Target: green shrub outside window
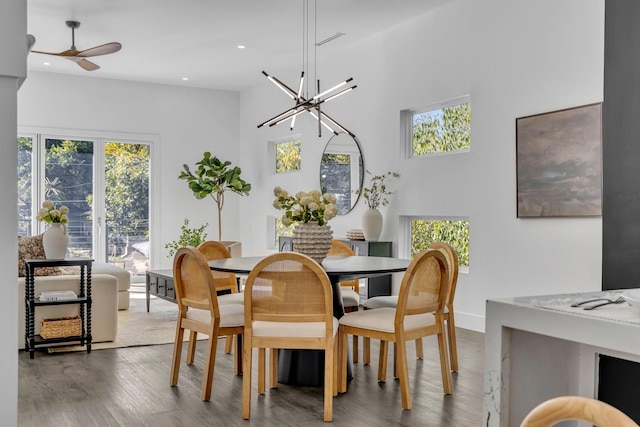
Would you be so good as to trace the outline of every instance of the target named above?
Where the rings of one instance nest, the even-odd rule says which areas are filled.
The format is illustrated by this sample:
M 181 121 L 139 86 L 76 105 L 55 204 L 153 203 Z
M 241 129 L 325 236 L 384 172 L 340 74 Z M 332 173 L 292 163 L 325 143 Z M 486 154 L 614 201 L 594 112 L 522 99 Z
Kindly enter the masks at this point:
M 411 222 L 411 256 L 413 257 L 422 250 L 426 249 L 432 244 L 436 242 L 444 242 L 449 244 L 455 251 L 458 257 L 459 265 L 465 267 L 469 267 L 469 221 L 463 220 L 441 220 L 413 219 Z

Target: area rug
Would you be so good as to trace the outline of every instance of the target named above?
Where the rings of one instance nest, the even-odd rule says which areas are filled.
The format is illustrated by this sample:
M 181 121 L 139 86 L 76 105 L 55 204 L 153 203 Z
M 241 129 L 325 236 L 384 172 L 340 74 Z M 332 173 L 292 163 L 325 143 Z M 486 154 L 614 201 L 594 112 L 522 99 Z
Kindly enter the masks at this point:
M 95 350 L 174 343 L 175 331 L 178 312 L 177 304 L 151 296 L 150 311 L 146 312 L 146 293 L 133 291 L 130 295 L 130 309 L 118 311 L 118 330 L 116 339 L 112 342 L 92 343 L 91 350 Z M 86 351 L 86 347 L 77 345 L 68 346 L 50 347 L 48 353 L 53 353 L 77 351 Z M 199 334 L 199 339 L 208 339 L 205 335 Z M 188 337 L 188 333 L 185 333 L 185 341 Z

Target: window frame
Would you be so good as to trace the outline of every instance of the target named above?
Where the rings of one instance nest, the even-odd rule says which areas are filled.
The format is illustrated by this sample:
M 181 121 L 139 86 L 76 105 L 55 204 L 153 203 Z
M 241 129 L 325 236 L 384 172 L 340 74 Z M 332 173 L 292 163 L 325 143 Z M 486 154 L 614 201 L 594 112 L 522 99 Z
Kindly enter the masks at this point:
M 413 155 L 413 116 L 417 114 L 426 113 L 434 111 L 441 110 L 445 108 L 463 104 L 471 104 L 471 95 L 463 95 L 416 108 L 405 109 L 400 112 L 401 131 L 402 151 L 402 156 L 407 159 L 416 158 L 429 158 L 434 156 L 451 155 L 470 152 L 471 148 L 471 143 L 469 148 L 460 150 L 431 153 L 420 155 Z

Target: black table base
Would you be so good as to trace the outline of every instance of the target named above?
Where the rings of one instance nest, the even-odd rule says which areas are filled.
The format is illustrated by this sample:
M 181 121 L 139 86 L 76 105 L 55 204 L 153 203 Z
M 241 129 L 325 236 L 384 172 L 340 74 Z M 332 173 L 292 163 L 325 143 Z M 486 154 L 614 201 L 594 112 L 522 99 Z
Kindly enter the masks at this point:
M 324 385 L 324 371 L 325 363 L 324 350 L 290 350 L 280 349 L 278 356 L 278 382 L 290 385 L 302 386 L 319 387 Z M 348 348 L 347 365 L 347 380 L 353 379 L 351 356 L 351 348 Z

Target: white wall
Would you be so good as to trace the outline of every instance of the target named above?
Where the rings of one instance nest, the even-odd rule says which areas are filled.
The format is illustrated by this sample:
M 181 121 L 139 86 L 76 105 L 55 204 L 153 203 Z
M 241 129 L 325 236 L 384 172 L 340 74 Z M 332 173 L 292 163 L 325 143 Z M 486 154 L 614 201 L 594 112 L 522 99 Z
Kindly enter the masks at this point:
M 0 18 L 0 82 L 0 149 L 2 154 L 0 158 L 0 178 L 4 183 L 1 195 L 5 198 L 13 197 L 16 201 L 16 188 L 6 184 L 15 182 L 17 174 L 17 153 L 15 141 L 17 126 L 16 106 L 19 81 L 26 77 L 26 58 L 27 54 L 26 31 L 26 0 L 17 0 L 3 3 Z M 18 358 L 15 349 L 5 344 L 0 351 L 0 384 L 0 417 L 3 425 L 12 426 L 17 425 L 18 376 L 17 371 Z M 17 251 L 17 242 L 15 231 L 17 216 L 16 204 L 6 203 L 0 207 L 0 217 L 4 219 L 0 224 L 0 269 L 3 273 L 7 283 L 11 283 L 17 275 L 16 255 Z M 16 341 L 18 337 L 16 328 L 18 311 L 15 302 L 18 297 L 17 286 L 6 286 L 3 293 L 3 303 L 0 303 L 0 324 L 4 325 L 0 334 L 0 340 L 5 343 Z
M 89 136 L 100 135 L 104 136 L 125 135 L 132 138 L 152 136 L 155 140 L 151 156 L 155 156 L 152 182 L 155 198 L 152 209 L 158 215 L 152 243 L 152 268 L 171 268 L 172 260 L 166 256 L 165 244 L 178 238 L 184 218 L 189 218 L 191 227 L 209 223 L 206 231 L 210 239 L 217 239 L 217 213 L 213 199 L 196 200 L 184 181 L 177 179 L 185 162 L 191 166 L 201 159 L 204 150 L 243 168 L 238 156 L 238 134 L 239 96 L 237 92 L 216 91 L 175 86 L 148 84 L 46 73 L 32 72 L 20 91 L 18 102 L 18 121 L 21 129 L 39 129 L 53 131 L 60 129 L 86 130 Z M 222 238 L 237 241 L 239 225 L 237 213 L 239 196 L 230 193 L 225 199 L 222 223 L 223 227 Z
M 324 110 L 357 135 L 364 153 L 365 167 L 377 174 L 396 169 L 401 173 L 390 205 L 383 209 L 385 223 L 381 239 L 401 242 L 400 215 L 450 215 L 470 218 L 470 270 L 460 275 L 455 304 L 459 326 L 483 331 L 485 299 L 496 297 L 599 290 L 601 282 L 601 218 L 564 218 L 520 219 L 516 218 L 515 121 L 518 117 L 602 101 L 604 50 L 604 0 L 527 1 L 499 0 L 459 0 L 369 40 L 350 52 L 340 52 L 339 39 L 318 49 L 318 74 L 325 88 L 352 75 L 359 88 L 325 105 Z M 265 253 L 266 216 L 282 214 L 271 207 L 273 186 L 279 185 L 293 192 L 318 187 L 318 170 L 321 153 L 330 135 L 317 138 L 315 124 L 308 116 L 299 118 L 294 132 L 303 134 L 303 171 L 277 176 L 270 173 L 266 163 L 267 141 L 291 135 L 286 125 L 257 130 L 256 125 L 291 105 L 286 96 L 265 79 L 264 83 L 241 93 L 240 150 L 248 181 L 253 184 L 252 197 L 241 200 L 241 238 L 245 253 Z M 405 160 L 401 155 L 399 115 L 402 109 L 419 107 L 467 94 L 472 98 L 472 147 L 470 153 Z M 331 221 L 335 236 L 342 237 L 349 228 L 360 228 L 364 204 L 360 202 L 351 213 Z M 292 69 L 289 74 L 276 75 L 287 84 L 296 85 L 300 69 Z M 333 57 L 320 49 L 335 49 Z

